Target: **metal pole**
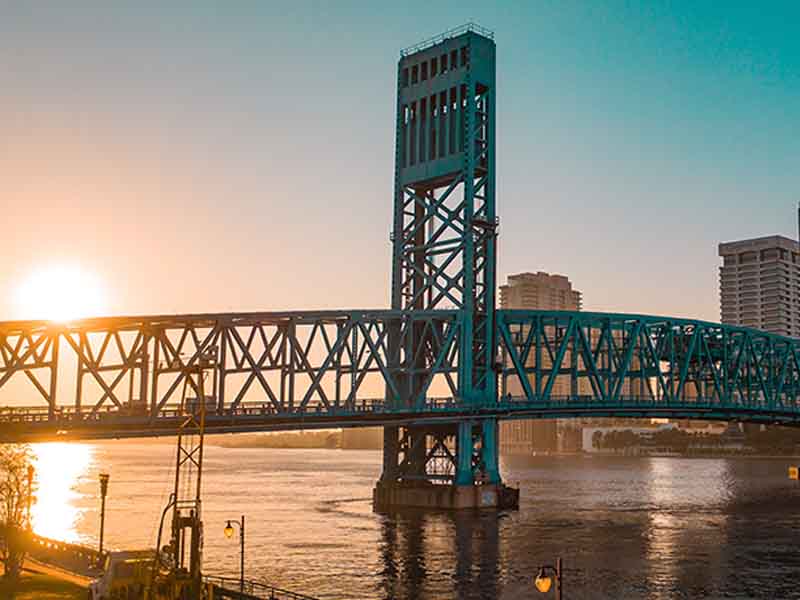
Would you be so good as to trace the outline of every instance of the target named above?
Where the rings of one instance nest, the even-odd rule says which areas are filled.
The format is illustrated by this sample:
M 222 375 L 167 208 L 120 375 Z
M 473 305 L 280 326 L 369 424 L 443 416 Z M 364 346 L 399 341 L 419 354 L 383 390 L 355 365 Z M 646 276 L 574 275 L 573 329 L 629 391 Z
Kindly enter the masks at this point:
M 556 600 L 563 600 L 563 583 L 562 576 L 563 578 L 562 563 L 562 559 L 559 557 L 556 562 Z
M 240 592 L 244 594 L 244 584 L 245 572 L 244 568 L 245 556 L 245 517 L 246 516 L 242 515 L 240 525 Z
M 101 491 L 101 507 L 100 524 L 99 547 L 99 553 L 102 558 L 104 542 L 104 532 L 105 510 L 106 498 L 108 487 L 109 475 L 102 472 L 99 476 Z

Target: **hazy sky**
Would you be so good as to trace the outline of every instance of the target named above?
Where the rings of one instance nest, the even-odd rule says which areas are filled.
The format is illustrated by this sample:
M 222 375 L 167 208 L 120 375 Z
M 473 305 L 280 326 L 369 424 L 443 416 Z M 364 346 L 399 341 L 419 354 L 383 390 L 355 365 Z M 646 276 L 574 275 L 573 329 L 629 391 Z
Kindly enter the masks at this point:
M 498 210 L 500 217 L 499 277 L 526 269 L 565 273 L 583 293 L 587 309 L 695 316 L 718 321 L 717 242 L 774 233 L 796 236 L 795 205 L 800 195 L 800 5 L 795 2 L 516 2 L 214 2 L 15 2 L 0 0 L 0 241 L 0 320 L 25 316 L 11 298 L 27 275 L 55 263 L 77 265 L 96 276 L 106 289 L 109 313 L 136 313 L 388 306 L 396 63 L 401 48 L 472 19 L 496 32 L 498 66 Z

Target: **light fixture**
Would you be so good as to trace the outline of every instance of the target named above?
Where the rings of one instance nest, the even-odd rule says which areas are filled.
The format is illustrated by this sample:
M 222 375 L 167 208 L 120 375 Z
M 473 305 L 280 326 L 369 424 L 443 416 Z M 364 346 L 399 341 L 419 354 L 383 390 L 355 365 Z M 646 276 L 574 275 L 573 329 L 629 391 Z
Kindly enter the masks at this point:
M 549 565 L 541 565 L 533 584 L 540 593 L 545 594 L 550 591 L 555 578 L 555 596 L 556 600 L 563 600 L 563 571 L 562 558 L 557 558 L 555 566 Z
M 547 593 L 551 589 L 552 583 L 552 578 L 545 573 L 545 569 L 541 568 L 534 581 L 535 586 L 539 592 L 543 593 Z
M 228 539 L 232 538 L 234 533 L 234 529 L 230 520 L 228 520 L 225 528 L 224 529 L 224 534 Z

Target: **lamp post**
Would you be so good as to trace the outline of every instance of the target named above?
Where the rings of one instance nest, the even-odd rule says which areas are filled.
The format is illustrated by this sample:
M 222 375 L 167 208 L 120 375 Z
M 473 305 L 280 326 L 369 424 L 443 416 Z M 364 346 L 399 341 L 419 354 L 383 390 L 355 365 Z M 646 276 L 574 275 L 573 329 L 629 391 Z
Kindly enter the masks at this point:
M 33 480 L 35 471 L 33 465 L 29 464 L 27 467 L 27 529 L 32 531 L 32 511 L 33 489 Z
M 555 575 L 556 590 L 556 600 L 563 600 L 562 559 L 557 557 L 556 566 L 548 565 L 541 566 L 535 579 L 534 584 L 537 590 L 542 593 L 547 593 L 551 588 L 553 582 L 553 578 L 550 574 Z
M 102 558 L 104 542 L 104 532 L 105 510 L 106 499 L 108 488 L 108 484 L 110 476 L 106 473 L 101 473 L 99 476 L 101 496 L 100 532 L 99 539 L 99 553 Z
M 229 539 L 233 537 L 234 531 L 233 523 L 239 526 L 240 537 L 240 592 L 244 593 L 244 577 L 245 543 L 245 516 L 241 515 L 240 521 L 233 520 L 228 520 L 223 534 Z

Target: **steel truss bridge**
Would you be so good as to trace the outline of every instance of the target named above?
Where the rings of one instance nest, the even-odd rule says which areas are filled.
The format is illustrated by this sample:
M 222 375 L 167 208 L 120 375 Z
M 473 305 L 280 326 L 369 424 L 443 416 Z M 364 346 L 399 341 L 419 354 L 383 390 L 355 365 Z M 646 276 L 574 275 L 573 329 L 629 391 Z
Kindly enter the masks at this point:
M 496 310 L 496 261 L 498 222 L 495 194 L 496 103 L 494 34 L 470 23 L 401 52 L 397 67 L 391 285 L 391 310 L 191 315 L 95 319 L 64 325 L 42 322 L 0 322 L 0 404 L 35 393 L 43 398 L 40 408 L 5 408 L 0 414 L 0 441 L 173 434 L 187 412 L 205 405 L 209 432 L 255 431 L 379 425 L 384 427 L 383 472 L 376 490 L 395 503 L 394 490 L 412 497 L 418 481 L 453 483 L 457 492 L 500 483 L 497 449 L 498 419 L 595 416 L 686 417 L 800 425 L 800 366 L 797 341 L 751 330 L 698 321 L 633 315 Z M 181 406 L 182 385 L 200 372 L 210 392 Z
M 461 398 L 457 385 L 463 331 L 456 312 L 353 311 L 230 314 L 94 319 L 63 326 L 46 322 L 0 322 L 0 393 L 13 386 L 27 396 L 32 391 L 42 398 L 41 406 L 7 408 L 0 410 L 0 441 L 64 438 L 109 438 L 174 434 L 181 419 L 179 399 L 189 371 L 206 360 L 208 432 L 238 432 L 397 424 L 430 425 L 474 418 L 664 417 L 800 424 L 800 341 L 753 330 L 685 319 L 597 313 L 502 310 L 496 313 L 498 395 L 490 400 Z M 404 364 L 412 331 L 422 340 L 411 359 L 420 366 L 421 386 L 411 389 Z M 389 345 L 391 332 L 397 333 L 399 344 Z

